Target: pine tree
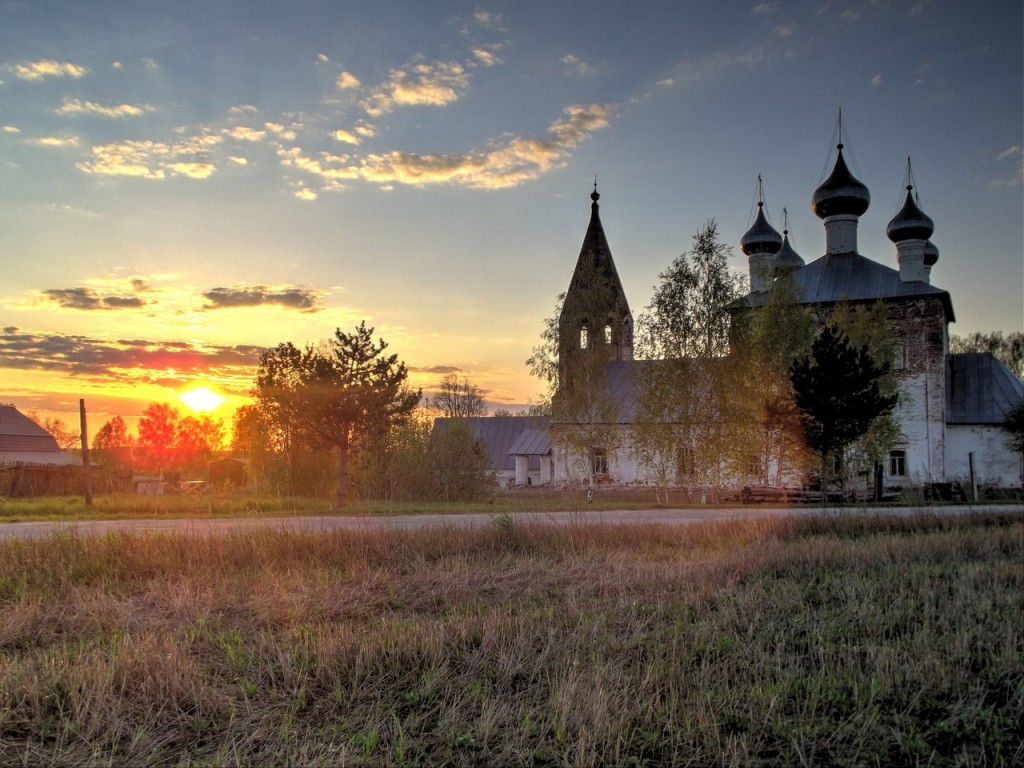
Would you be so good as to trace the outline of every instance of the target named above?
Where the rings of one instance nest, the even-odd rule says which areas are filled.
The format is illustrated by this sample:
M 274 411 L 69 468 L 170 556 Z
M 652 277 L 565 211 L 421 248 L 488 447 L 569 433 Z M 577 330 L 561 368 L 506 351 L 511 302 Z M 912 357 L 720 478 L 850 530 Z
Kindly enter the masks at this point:
M 823 495 L 827 492 L 829 459 L 834 455 L 841 456 L 844 448 L 867 432 L 874 420 L 896 407 L 897 395 L 884 395 L 880 390 L 880 381 L 889 371 L 888 363 L 874 361 L 865 345 L 856 349 L 835 323 L 825 327 L 812 344 L 811 355 L 795 361 L 789 371 L 807 445 L 821 455 L 822 489 Z

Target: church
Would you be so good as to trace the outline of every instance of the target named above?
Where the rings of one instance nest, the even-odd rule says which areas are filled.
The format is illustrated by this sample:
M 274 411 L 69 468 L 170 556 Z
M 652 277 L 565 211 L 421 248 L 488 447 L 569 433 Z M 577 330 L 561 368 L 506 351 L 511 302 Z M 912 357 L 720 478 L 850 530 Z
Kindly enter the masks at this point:
M 949 354 L 949 324 L 955 320 L 951 293 L 931 283 L 940 252 L 930 240 L 935 224 L 919 207 L 909 184 L 902 207 L 885 230 L 896 249 L 897 270 L 858 252 L 858 222 L 870 205 L 869 189 L 849 171 L 839 143 L 832 173 L 812 194 L 812 210 L 824 223 L 826 245 L 825 254 L 807 264 L 768 222 L 759 201 L 757 217 L 739 244 L 749 263 L 749 293 L 730 308 L 755 310 L 766 302 L 773 283 L 785 274 L 819 329 L 836 307 L 883 306 L 896 351 L 892 364 L 898 383 L 898 401 L 894 414 L 900 433 L 881 468 L 885 488 L 894 491 L 958 482 L 965 488 L 1021 488 L 1024 457 L 1011 450 L 1003 425 L 1008 412 L 1024 399 L 1024 383 L 1001 362 L 990 354 Z M 559 317 L 559 385 L 552 419 L 524 418 L 519 429 L 515 417 L 475 418 L 471 427 L 490 447 L 495 470 L 508 484 L 569 486 L 596 482 L 612 486 L 641 486 L 655 483 L 649 463 L 640 460 L 631 437 L 637 416 L 635 399 L 638 385 L 657 362 L 633 359 L 634 320 L 599 216 L 599 194 L 594 186 L 589 222 Z M 600 392 L 570 424 L 557 404 L 591 385 L 575 363 L 594 345 L 604 345 L 605 369 L 599 383 Z M 732 470 L 718 478 L 727 491 L 759 480 Z M 504 437 L 494 445 L 489 436 L 499 433 Z M 681 460 L 672 471 L 686 472 Z

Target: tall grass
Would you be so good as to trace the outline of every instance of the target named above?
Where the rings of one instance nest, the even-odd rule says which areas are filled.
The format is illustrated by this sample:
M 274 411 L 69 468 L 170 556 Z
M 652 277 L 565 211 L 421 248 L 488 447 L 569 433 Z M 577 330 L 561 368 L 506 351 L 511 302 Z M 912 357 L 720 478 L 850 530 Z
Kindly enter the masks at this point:
M 1019 617 L 1024 613 L 1024 526 L 1019 515 L 996 512 L 962 517 L 780 519 L 674 527 L 531 527 L 504 520 L 486 529 L 324 533 L 240 532 L 222 536 L 150 535 L 72 536 L 0 542 L 0 764 L 193 765 L 522 765 L 1019 764 L 1024 761 L 1024 649 Z

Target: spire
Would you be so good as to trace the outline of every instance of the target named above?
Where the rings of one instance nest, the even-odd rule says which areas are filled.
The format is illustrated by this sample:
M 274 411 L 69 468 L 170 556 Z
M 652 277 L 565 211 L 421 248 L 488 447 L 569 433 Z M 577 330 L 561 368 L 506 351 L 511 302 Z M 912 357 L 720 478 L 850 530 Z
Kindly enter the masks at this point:
M 744 254 L 750 256 L 763 253 L 773 255 L 778 252 L 782 244 L 782 238 L 779 234 L 768 222 L 764 213 L 763 185 L 761 176 L 758 175 L 758 200 L 757 204 L 758 210 L 754 223 L 741 239 L 740 247 Z
M 870 205 L 870 195 L 866 186 L 853 176 L 846 163 L 843 154 L 844 145 L 841 141 L 837 146 L 837 159 L 832 172 L 826 181 L 815 190 L 812 200 L 812 209 L 816 215 L 823 219 L 837 215 L 850 215 L 858 217 L 864 214 Z
M 901 281 L 930 281 L 930 269 L 938 259 L 938 250 L 928 239 L 935 229 L 932 219 L 923 212 L 915 199 L 912 169 L 908 156 L 906 176 L 906 191 L 903 206 L 886 227 L 886 233 L 890 240 L 896 244 Z
M 613 345 L 608 354 L 610 360 L 631 360 L 633 352 L 633 321 L 623 287 L 615 266 L 599 215 L 598 195 L 596 178 L 591 196 L 591 216 L 568 289 L 565 295 L 559 320 L 559 341 L 560 387 L 571 385 L 569 372 L 572 360 L 579 355 L 584 344 L 606 343 Z
M 770 288 L 775 268 L 776 256 L 782 245 L 782 237 L 767 221 L 764 211 L 763 184 L 760 174 L 758 180 L 758 210 L 754 223 L 741 239 L 740 248 L 748 257 L 751 290 L 758 292 L 766 291 Z
M 859 217 L 865 213 L 870 204 L 870 195 L 867 187 L 850 173 L 843 155 L 842 114 L 840 110 L 837 129 L 838 137 L 836 161 L 831 174 L 813 193 L 811 207 L 815 214 L 824 221 L 826 233 L 826 254 L 857 253 L 857 229 Z
M 784 225 L 782 245 L 776 257 L 776 275 L 786 272 L 790 272 L 805 266 L 805 262 L 791 246 L 788 236 L 788 210 L 783 207 L 783 225 Z

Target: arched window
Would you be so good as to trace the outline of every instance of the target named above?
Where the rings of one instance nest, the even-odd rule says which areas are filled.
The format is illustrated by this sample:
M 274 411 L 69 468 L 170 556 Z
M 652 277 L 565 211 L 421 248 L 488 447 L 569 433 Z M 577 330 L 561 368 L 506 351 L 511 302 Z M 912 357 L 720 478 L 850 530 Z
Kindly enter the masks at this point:
M 604 332 L 604 340 L 606 344 L 612 344 L 612 328 L 610 323 L 605 325 Z
M 580 349 L 588 349 L 589 339 L 588 328 L 584 325 L 580 330 Z
M 906 476 L 906 452 L 903 450 L 892 450 L 889 455 L 889 476 Z
M 901 371 L 905 369 L 906 365 L 906 348 L 904 343 L 900 342 L 896 342 L 893 346 L 894 357 L 892 366 L 894 371 Z

